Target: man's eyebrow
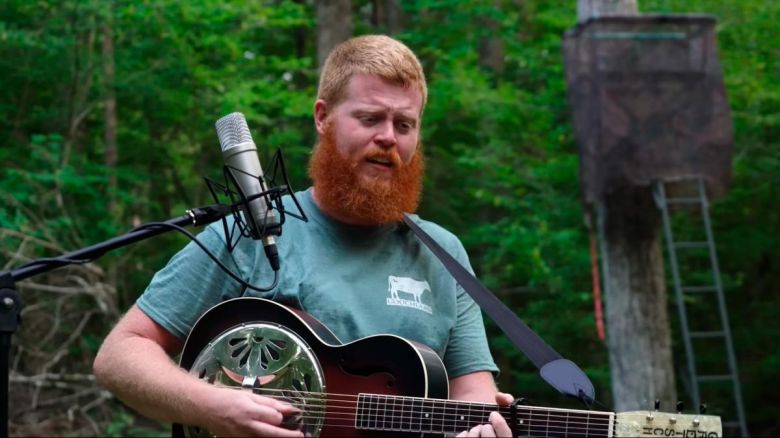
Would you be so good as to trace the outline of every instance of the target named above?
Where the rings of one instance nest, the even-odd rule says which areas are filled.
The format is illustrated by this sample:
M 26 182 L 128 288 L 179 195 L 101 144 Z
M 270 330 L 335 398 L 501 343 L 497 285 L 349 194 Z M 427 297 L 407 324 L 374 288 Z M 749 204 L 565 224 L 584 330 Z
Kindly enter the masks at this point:
M 351 114 L 358 116 L 368 115 L 375 116 L 385 116 L 387 112 L 387 107 L 370 107 L 356 108 L 351 111 Z M 393 116 L 405 122 L 411 123 L 416 126 L 419 118 L 413 115 L 413 110 L 400 110 Z
M 366 109 L 368 108 L 357 108 L 350 111 L 354 114 L 372 114 L 370 115 L 376 114 L 385 113 L 385 110 L 380 108 Z
M 398 116 L 399 119 L 403 121 L 411 124 L 416 127 L 419 118 L 412 116 L 402 113 L 401 112 Z

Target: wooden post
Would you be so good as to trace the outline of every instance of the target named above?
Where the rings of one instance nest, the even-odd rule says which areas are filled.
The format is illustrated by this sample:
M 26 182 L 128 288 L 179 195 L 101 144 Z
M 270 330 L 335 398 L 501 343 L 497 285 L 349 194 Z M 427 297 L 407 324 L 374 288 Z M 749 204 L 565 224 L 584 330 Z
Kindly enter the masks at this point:
M 342 42 L 347 40 L 352 36 L 353 28 L 351 5 L 351 0 L 317 0 L 316 4 L 317 26 L 317 62 L 318 68 L 321 68 L 330 51 Z

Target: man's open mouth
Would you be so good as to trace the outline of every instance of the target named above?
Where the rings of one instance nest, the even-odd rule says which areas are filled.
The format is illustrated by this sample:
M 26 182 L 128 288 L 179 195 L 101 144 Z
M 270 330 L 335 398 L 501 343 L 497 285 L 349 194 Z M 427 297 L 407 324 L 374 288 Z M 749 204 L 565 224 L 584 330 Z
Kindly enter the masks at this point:
M 388 158 L 382 157 L 370 157 L 366 159 L 370 163 L 379 165 L 390 168 L 394 165 L 392 160 Z

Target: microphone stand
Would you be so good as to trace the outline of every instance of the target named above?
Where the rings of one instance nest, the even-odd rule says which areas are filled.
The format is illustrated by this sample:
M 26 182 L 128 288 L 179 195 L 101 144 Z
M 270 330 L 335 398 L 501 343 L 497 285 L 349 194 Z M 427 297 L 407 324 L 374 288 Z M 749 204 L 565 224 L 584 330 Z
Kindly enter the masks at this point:
M 0 272 L 0 437 L 8 437 L 10 353 L 11 340 L 19 324 L 22 304 L 15 286 L 17 282 L 38 274 L 50 271 L 63 266 L 91 261 L 112 250 L 170 231 L 173 227 L 159 226 L 142 227 L 100 243 L 53 258 L 38 259 L 15 270 Z M 165 221 L 164 223 L 181 227 L 189 225 L 205 225 L 219 220 L 233 212 L 233 207 L 225 204 L 216 204 L 188 210 L 185 215 Z

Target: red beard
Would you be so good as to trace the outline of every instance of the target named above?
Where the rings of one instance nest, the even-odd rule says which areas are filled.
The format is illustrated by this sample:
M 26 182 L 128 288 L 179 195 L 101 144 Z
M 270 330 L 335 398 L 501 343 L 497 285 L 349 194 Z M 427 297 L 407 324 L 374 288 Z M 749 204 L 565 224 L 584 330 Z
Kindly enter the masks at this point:
M 309 174 L 314 183 L 317 201 L 326 212 L 333 212 L 358 224 L 367 225 L 379 225 L 401 221 L 404 213 L 413 213 L 417 209 L 422 189 L 422 178 L 424 167 L 424 161 L 420 144 L 418 144 L 414 154 L 409 163 L 404 164 L 395 150 L 388 150 L 373 148 L 366 151 L 359 161 L 353 162 L 339 152 L 335 142 L 332 126 L 328 124 L 325 129 L 325 133 L 312 154 L 309 165 Z M 384 158 L 391 161 L 394 170 L 390 180 L 362 178 L 358 172 L 358 165 L 368 158 Z

